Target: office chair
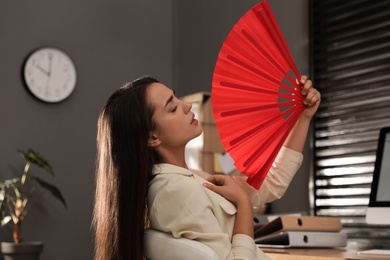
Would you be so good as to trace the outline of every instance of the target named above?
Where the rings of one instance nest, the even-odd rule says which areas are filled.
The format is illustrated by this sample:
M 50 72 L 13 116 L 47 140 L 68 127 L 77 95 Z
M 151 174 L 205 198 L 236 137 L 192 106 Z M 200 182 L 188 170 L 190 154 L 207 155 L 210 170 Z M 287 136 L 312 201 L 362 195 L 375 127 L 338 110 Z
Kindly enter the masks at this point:
M 174 238 L 171 234 L 148 228 L 145 231 L 144 237 L 145 241 L 145 255 L 148 260 L 215 260 L 219 260 L 218 255 L 209 247 L 197 241 L 181 237 L 182 238 Z

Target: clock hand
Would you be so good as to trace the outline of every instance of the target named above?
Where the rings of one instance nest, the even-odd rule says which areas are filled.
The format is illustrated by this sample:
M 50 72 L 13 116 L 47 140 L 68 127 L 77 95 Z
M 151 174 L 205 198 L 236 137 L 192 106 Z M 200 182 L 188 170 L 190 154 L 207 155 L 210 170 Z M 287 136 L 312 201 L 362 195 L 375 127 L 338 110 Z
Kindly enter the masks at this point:
M 33 66 L 37 69 L 43 73 L 47 76 L 49 77 L 50 75 L 50 73 L 44 69 L 38 64 L 37 63 L 33 63 Z
M 50 75 L 48 75 L 48 78 L 46 83 L 45 90 L 44 92 L 47 97 L 51 96 L 50 95 L 50 90 L 49 92 L 51 79 Z
M 49 56 L 49 65 L 48 76 L 50 77 L 52 70 L 52 61 L 53 55 L 50 51 Z

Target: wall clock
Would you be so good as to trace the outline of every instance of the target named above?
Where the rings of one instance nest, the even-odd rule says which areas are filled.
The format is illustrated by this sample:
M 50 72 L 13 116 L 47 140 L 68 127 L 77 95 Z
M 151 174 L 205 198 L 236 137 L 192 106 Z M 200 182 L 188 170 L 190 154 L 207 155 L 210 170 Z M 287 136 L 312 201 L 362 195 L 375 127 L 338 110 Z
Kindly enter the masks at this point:
M 50 103 L 54 103 L 62 101 L 69 97 L 71 95 L 75 88 L 77 80 L 77 73 L 75 64 L 69 55 L 62 50 L 52 47 L 43 47 L 33 51 L 33 52 L 28 55 L 23 67 L 22 75 L 27 88 L 35 97 L 42 101 Z

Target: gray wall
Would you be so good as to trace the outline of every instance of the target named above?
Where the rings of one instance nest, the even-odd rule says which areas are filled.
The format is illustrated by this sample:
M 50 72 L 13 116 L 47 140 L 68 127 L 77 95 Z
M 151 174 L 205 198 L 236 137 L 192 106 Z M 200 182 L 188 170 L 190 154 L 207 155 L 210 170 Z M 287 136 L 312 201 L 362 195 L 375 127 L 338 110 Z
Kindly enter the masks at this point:
M 53 166 L 57 175 L 52 181 L 59 186 L 70 207 L 66 210 L 54 199 L 46 196 L 35 210 L 31 210 L 23 226 L 25 240 L 43 240 L 46 245 L 41 260 L 64 259 L 74 259 L 79 260 L 92 259 L 93 245 L 90 228 L 93 202 L 96 123 L 98 114 L 105 100 L 119 85 L 142 74 L 151 74 L 174 89 L 179 96 L 203 90 L 209 91 L 213 69 L 220 46 L 230 29 L 243 13 L 257 2 L 253 0 L 238 1 L 234 0 L 192 1 L 175 0 L 143 1 L 50 1 L 46 0 L 24 1 L 0 0 L 0 178 L 10 177 L 20 173 L 23 167 L 23 161 L 15 150 L 33 148 L 43 154 Z M 76 63 L 78 72 L 77 88 L 70 98 L 60 104 L 45 104 L 34 99 L 23 86 L 20 74 L 22 64 L 28 53 L 39 46 L 58 46 L 72 56 Z M 307 52 L 308 41 L 307 32 L 307 0 L 286 1 L 280 0 L 271 0 L 271 5 L 286 37 L 301 72 L 308 73 Z M 307 188 L 309 168 L 306 163 L 293 182 L 286 197 L 274 205 L 275 210 L 282 211 L 308 210 Z M 0 241 L 10 240 L 10 229 L 0 229 Z M 38 168 L 32 168 L 33 172 L 38 173 Z
M 26 1 L 17 1 L 0 0 L 0 155 L 0 178 L 17 175 L 23 168 L 23 161 L 16 152 L 17 148 L 24 149 L 31 147 L 43 154 L 53 166 L 57 175 L 53 180 L 60 188 L 68 203 L 69 207 L 65 209 L 55 200 L 45 196 L 42 205 L 31 211 L 23 226 L 25 240 L 44 240 L 45 247 L 41 260 L 80 260 L 93 259 L 93 244 L 90 230 L 92 209 L 93 205 L 96 122 L 99 112 L 104 102 L 113 91 L 123 83 L 142 74 L 152 74 L 168 84 L 172 84 L 173 73 L 172 0 L 148 1 L 81 1 L 77 0 L 57 1 L 42 0 Z M 57 46 L 72 56 L 77 65 L 78 79 L 76 90 L 68 100 L 58 104 L 47 104 L 39 102 L 30 95 L 23 86 L 20 75 L 21 66 L 27 54 L 35 48 L 46 45 Z M 1 236 L 9 237 L 4 234 L 7 230 L 1 229 Z M 32 168 L 31 171 L 38 173 L 37 168 Z

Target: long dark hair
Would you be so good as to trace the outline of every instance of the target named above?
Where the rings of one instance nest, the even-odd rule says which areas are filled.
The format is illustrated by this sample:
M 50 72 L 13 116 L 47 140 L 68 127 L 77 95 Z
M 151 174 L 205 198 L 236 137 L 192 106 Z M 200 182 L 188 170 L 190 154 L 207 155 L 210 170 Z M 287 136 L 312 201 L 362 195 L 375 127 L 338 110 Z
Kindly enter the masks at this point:
M 157 159 L 155 151 L 148 145 L 149 132 L 154 128 L 152 120 L 153 109 L 147 102 L 147 87 L 158 80 L 151 77 L 145 76 L 125 85 L 114 92 L 105 104 L 98 119 L 97 140 L 96 185 L 93 219 L 93 226 L 95 233 L 95 260 L 133 260 L 143 259 L 143 237 L 145 225 L 146 207 L 146 199 L 148 188 L 148 183 L 152 175 L 153 166 Z

